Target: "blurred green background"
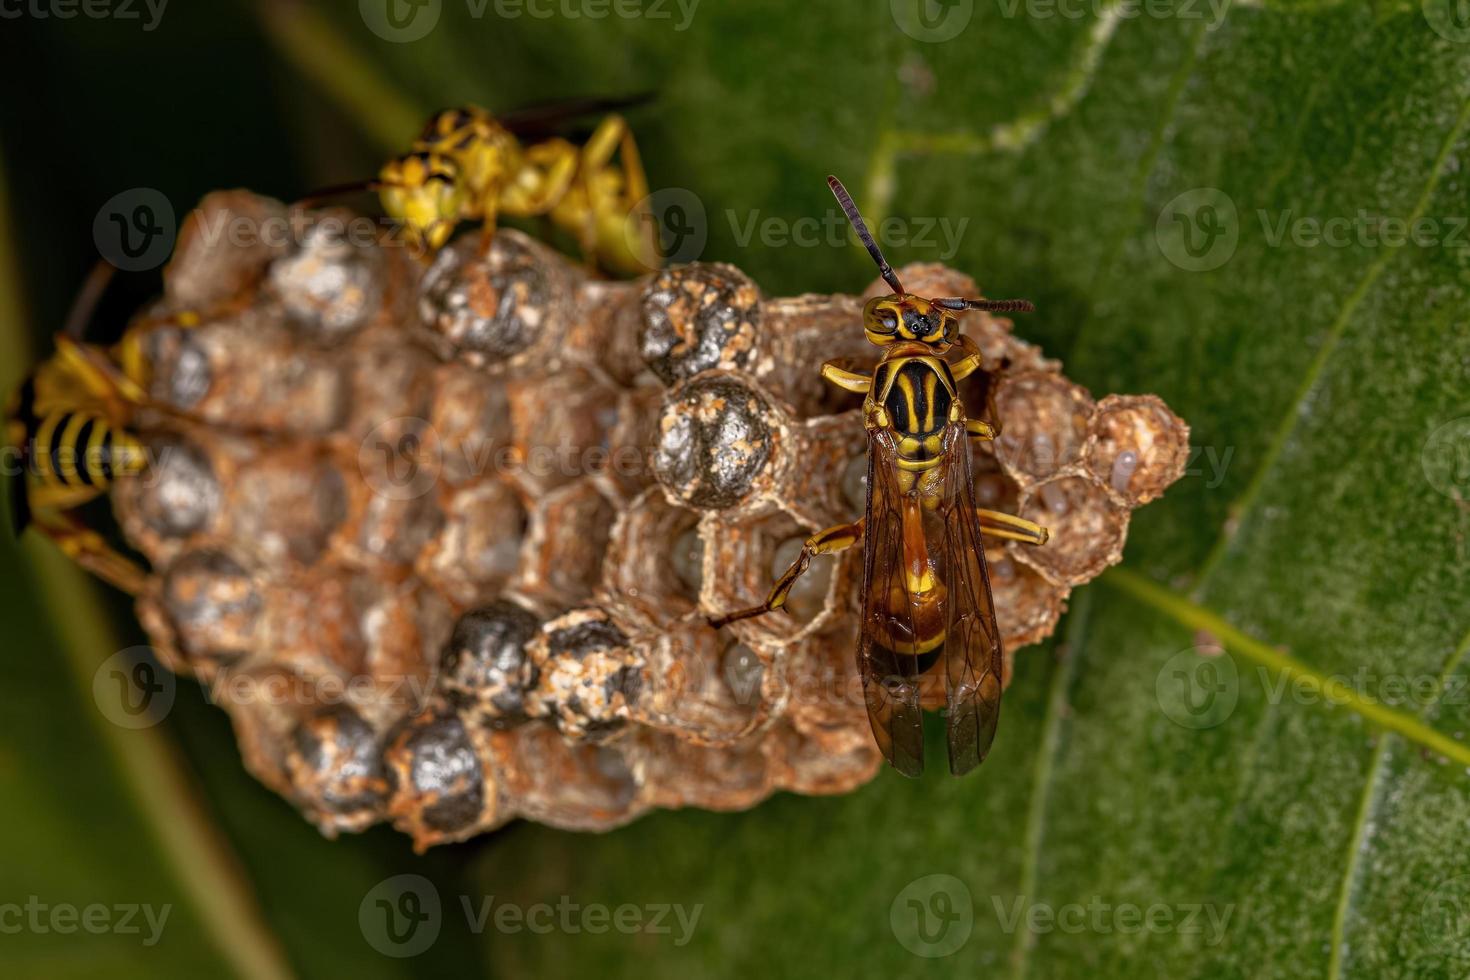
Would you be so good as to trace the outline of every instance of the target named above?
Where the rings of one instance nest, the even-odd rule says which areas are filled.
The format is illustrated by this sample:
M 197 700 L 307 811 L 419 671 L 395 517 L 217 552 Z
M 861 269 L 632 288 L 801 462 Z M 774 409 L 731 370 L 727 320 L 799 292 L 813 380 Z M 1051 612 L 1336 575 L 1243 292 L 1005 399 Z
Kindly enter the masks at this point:
M 873 273 L 858 248 L 743 239 L 751 218 L 784 223 L 833 211 L 822 177 L 836 171 L 872 215 L 971 219 L 953 256 L 924 244 L 889 249 L 894 262 L 945 258 L 997 295 L 1028 295 L 1041 309 L 1017 326 L 1095 392 L 1157 392 L 1192 425 L 1196 452 L 1185 480 L 1136 516 L 1124 567 L 1077 593 L 1056 641 L 1021 653 L 996 751 L 980 772 L 956 782 L 937 768 L 917 784 L 888 773 L 846 799 L 777 798 L 747 814 L 661 813 L 604 837 L 518 826 L 419 858 L 389 829 L 329 842 L 243 772 L 226 719 L 186 682 L 160 725 L 133 732 L 107 722 L 91 694 L 98 664 L 143 639 L 124 602 L 74 573 L 43 544 L 0 542 L 4 645 L 0 678 L 0 966 L 8 976 L 390 975 L 887 976 L 1465 976 L 1470 969 L 1470 793 L 1462 655 L 1470 636 L 1465 444 L 1470 346 L 1465 122 L 1470 111 L 1470 23 L 1455 3 L 1248 3 L 977 0 L 785 3 L 768 0 L 578 0 L 168 4 L 158 18 L 140 3 L 89 8 L 29 0 L 0 4 L 0 150 L 4 179 L 0 344 L 7 390 L 44 347 L 96 254 L 92 221 L 117 192 L 156 187 L 181 216 L 208 189 L 243 186 L 290 200 L 324 184 L 364 176 L 434 108 L 473 101 L 497 110 L 552 98 L 657 91 L 632 117 L 654 186 L 691 190 L 704 213 L 702 258 L 735 261 L 773 295 L 862 289 Z M 700 906 L 693 936 L 474 931 L 460 905 L 496 901 Z M 359 906 L 379 881 L 410 872 L 432 880 L 445 909 L 437 942 L 412 960 L 381 956 L 359 929 Z M 47 905 L 171 908 L 162 936 L 12 926 L 31 897 Z M 1199 674 L 1200 629 L 1226 642 L 1234 701 L 1202 728 L 1175 722 L 1170 684 Z M 103 309 L 103 333 L 158 287 L 156 273 L 124 276 Z M 1149 928 L 1119 910 L 1167 908 L 1171 924 Z M 1352 689 L 1345 705 L 1313 693 L 1331 676 Z M 1389 696 L 1392 679 L 1429 683 L 1424 697 Z M 416 39 L 384 38 L 390 8 Z M 1429 231 L 1394 245 L 1389 221 Z

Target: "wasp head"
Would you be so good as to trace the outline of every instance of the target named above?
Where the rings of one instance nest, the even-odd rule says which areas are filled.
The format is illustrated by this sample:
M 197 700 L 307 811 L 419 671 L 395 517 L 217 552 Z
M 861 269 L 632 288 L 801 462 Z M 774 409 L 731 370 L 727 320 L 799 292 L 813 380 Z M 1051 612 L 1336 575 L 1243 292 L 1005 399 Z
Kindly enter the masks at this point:
M 958 298 L 928 299 L 906 292 L 896 273 L 887 261 L 847 190 L 835 176 L 828 176 L 828 183 L 856 233 L 878 267 L 882 278 L 894 292 L 868 301 L 864 308 L 864 327 L 868 341 L 880 347 L 900 343 L 918 343 L 940 354 L 946 351 L 959 339 L 957 313 L 967 310 L 981 310 L 997 312 L 1030 312 L 1035 308 L 1026 300 L 983 300 Z
M 869 341 L 878 346 L 887 346 L 895 343 L 916 342 L 932 348 L 938 353 L 944 353 L 955 341 L 958 334 L 958 322 L 953 313 L 922 297 L 906 294 L 891 294 L 869 300 L 864 306 L 864 330 Z
M 389 162 L 379 174 L 382 204 L 387 215 L 401 223 L 411 245 L 436 251 L 444 245 L 462 216 L 464 197 L 461 189 L 458 169 L 452 159 L 436 152 L 416 152 Z

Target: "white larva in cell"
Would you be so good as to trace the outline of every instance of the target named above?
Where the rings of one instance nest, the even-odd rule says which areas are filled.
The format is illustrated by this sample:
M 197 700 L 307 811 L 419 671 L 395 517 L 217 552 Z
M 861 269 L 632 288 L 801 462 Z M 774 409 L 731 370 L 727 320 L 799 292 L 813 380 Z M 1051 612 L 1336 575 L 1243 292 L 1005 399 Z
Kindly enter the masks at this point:
M 1138 465 L 1139 459 L 1137 453 L 1128 449 L 1118 455 L 1111 469 L 1110 482 L 1113 489 L 1121 493 L 1126 493 L 1131 479 Z

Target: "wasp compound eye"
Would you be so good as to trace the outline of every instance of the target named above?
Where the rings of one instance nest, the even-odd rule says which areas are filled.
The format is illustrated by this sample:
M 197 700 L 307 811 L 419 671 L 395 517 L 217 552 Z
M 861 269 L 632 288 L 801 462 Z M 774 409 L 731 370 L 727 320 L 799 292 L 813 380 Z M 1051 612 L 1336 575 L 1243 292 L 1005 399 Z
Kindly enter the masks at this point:
M 869 301 L 865 308 L 864 315 L 867 328 L 878 333 L 892 333 L 896 331 L 898 324 L 898 318 L 896 313 L 891 307 L 883 305 L 884 301 L 880 298 Z

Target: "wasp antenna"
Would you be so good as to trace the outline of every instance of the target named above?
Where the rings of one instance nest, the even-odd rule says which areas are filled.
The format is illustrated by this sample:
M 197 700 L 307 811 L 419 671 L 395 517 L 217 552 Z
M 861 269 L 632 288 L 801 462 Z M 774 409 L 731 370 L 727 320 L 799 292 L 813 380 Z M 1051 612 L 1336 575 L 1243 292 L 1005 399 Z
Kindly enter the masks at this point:
M 78 341 L 84 340 L 87 326 L 91 323 L 97 307 L 116 271 L 115 267 L 105 260 L 99 260 L 92 267 L 70 308 L 63 326 L 63 335 Z
M 387 185 L 378 180 L 364 180 L 330 186 L 314 192 L 309 195 L 294 202 L 292 207 L 311 208 L 329 199 L 357 193 L 374 192 L 384 189 Z
M 958 311 L 967 310 L 975 310 L 991 312 L 1035 312 L 1035 306 L 1031 301 L 1018 299 L 1004 300 L 976 300 L 960 298 L 935 299 L 933 303 L 946 309 Z
M 860 239 L 878 266 L 883 279 L 896 294 L 903 295 L 905 292 L 896 274 L 883 255 L 878 245 L 869 231 L 856 205 L 841 181 L 835 176 L 830 175 L 827 179 L 829 186 Z

